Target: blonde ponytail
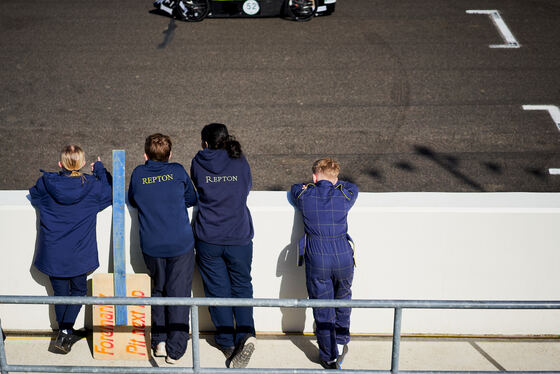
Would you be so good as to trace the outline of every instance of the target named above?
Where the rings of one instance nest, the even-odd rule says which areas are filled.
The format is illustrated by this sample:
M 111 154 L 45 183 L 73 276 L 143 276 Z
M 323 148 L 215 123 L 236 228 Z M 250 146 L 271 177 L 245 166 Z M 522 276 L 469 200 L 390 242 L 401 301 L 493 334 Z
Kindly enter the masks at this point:
M 79 146 L 75 145 L 68 145 L 62 150 L 60 159 L 62 166 L 67 170 L 71 172 L 69 176 L 72 177 L 84 177 L 80 170 L 85 163 L 85 154 L 83 150 Z

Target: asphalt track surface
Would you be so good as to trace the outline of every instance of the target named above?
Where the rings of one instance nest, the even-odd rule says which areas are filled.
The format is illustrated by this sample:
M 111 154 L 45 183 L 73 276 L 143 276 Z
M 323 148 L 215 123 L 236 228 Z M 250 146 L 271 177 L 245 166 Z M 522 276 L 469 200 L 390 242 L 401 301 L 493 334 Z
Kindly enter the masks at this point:
M 143 159 L 144 137 L 158 131 L 172 136 L 174 159 L 188 168 L 200 145 L 200 128 L 210 122 L 224 122 L 241 142 L 252 168 L 255 190 L 287 190 L 292 183 L 309 180 L 312 161 L 323 156 L 333 156 L 341 162 L 343 177 L 357 183 L 362 191 L 559 191 L 560 175 L 549 175 L 549 168 L 560 168 L 560 131 L 547 110 L 525 111 L 523 105 L 560 105 L 560 2 L 553 0 L 339 0 L 334 15 L 300 23 L 279 18 L 249 19 L 207 19 L 199 23 L 185 23 L 154 13 L 151 1 L 129 0 L 0 0 L 0 131 L 3 150 L 0 154 L 0 189 L 26 189 L 33 185 L 41 169 L 56 170 L 59 150 L 67 143 L 81 144 L 91 162 L 98 154 L 111 170 L 111 149 L 126 149 L 128 176 Z M 493 49 L 488 46 L 503 43 L 497 28 L 486 15 L 466 14 L 467 10 L 497 9 L 521 46 L 517 49 Z

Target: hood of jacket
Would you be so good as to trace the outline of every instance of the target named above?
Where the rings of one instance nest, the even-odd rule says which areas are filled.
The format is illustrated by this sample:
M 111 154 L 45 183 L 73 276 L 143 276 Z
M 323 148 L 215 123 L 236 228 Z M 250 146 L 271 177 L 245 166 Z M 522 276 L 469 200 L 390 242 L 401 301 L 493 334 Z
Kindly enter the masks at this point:
M 224 170 L 228 168 L 228 166 L 232 160 L 229 156 L 226 150 L 220 149 L 211 149 L 207 148 L 198 152 L 194 160 L 204 169 L 213 174 L 220 174 Z
M 77 203 L 84 199 L 87 196 L 93 185 L 86 175 L 83 177 L 70 177 L 64 171 L 59 173 L 44 173 L 43 177 L 42 177 L 46 190 L 51 197 L 57 202 L 64 205 L 69 205 Z

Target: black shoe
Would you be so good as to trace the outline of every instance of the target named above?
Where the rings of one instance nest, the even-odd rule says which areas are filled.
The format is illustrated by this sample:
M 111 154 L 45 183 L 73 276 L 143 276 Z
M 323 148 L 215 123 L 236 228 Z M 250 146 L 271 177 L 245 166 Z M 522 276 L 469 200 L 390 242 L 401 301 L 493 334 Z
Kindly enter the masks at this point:
M 331 361 L 333 362 L 329 362 L 322 360 L 320 362 L 323 367 L 323 368 L 328 369 L 335 369 L 335 370 L 339 368 L 339 367 L 336 360 Z
M 224 354 L 225 358 L 229 360 L 232 356 L 235 350 L 235 347 L 233 346 L 229 347 L 219 347 L 220 351 Z
M 343 362 L 346 354 L 347 354 L 348 350 L 348 347 L 346 343 L 343 347 L 342 353 L 338 355 L 336 362 L 339 368 L 341 368 Z
M 72 333 L 67 330 L 60 330 L 56 340 L 55 343 L 55 348 L 62 352 L 62 353 L 66 354 L 70 352 L 72 347 Z
M 229 368 L 245 368 L 248 364 L 251 357 L 255 349 L 256 342 L 256 338 L 251 334 L 247 334 L 240 342 L 236 347 L 232 355 L 226 362 L 226 366 Z

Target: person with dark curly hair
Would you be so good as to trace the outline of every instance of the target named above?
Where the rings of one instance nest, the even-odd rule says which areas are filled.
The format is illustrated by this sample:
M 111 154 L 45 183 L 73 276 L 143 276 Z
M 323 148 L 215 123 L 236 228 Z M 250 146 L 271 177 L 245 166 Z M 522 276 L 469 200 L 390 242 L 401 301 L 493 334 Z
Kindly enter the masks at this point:
M 253 298 L 253 291 L 251 273 L 253 246 L 253 226 L 250 212 L 246 204 L 248 195 L 252 186 L 252 179 L 249 165 L 242 152 L 240 143 L 230 136 L 225 125 L 213 123 L 204 127 L 201 132 L 202 148 L 192 160 L 191 176 L 199 195 L 198 213 L 194 222 L 194 229 L 196 240 L 197 262 L 202 278 L 206 297 L 239 298 Z M 256 342 L 252 307 L 238 307 L 223 306 L 209 308 L 210 314 L 216 329 L 215 342 L 225 355 L 227 367 L 241 368 L 246 367 L 255 348 Z

